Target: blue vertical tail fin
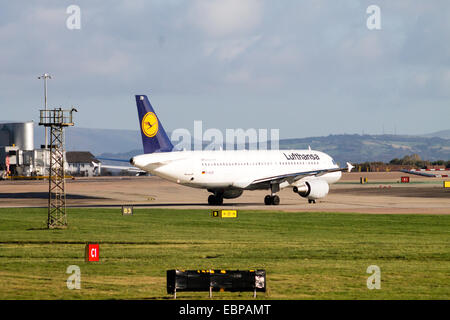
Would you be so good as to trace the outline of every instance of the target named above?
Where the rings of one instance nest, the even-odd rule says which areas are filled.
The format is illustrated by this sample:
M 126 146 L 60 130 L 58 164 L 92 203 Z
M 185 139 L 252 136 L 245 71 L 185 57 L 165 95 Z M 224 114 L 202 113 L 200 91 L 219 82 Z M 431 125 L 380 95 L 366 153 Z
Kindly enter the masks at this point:
M 146 95 L 135 95 L 138 112 L 140 129 L 142 138 L 144 153 L 165 152 L 169 152 L 173 150 L 173 146 L 164 129 L 161 123 L 155 113 L 152 106 L 149 101 Z

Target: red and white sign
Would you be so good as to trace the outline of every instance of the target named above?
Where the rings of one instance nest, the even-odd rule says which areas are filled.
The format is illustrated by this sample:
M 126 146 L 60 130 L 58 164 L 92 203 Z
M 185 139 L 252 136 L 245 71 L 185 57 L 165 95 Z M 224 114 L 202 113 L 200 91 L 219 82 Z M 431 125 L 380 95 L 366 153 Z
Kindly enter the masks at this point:
M 87 244 L 86 247 L 86 261 L 91 262 L 99 261 L 99 244 Z

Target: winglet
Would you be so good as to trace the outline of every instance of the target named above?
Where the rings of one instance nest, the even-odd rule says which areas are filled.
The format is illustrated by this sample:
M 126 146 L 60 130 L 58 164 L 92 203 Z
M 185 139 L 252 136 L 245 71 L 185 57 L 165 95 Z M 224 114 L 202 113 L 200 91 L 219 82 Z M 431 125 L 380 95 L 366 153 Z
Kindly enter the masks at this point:
M 347 163 L 347 172 L 351 172 L 351 171 L 354 167 L 351 163 L 347 162 L 346 165 Z

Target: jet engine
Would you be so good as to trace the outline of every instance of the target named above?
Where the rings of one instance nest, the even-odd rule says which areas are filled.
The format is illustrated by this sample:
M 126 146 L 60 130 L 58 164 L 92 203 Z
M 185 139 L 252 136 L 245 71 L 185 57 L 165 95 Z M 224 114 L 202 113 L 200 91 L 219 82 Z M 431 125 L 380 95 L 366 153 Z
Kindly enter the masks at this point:
M 328 194 L 329 190 L 329 186 L 327 182 L 323 180 L 319 179 L 315 180 L 305 181 L 298 185 L 299 186 L 294 186 L 293 191 L 297 193 L 302 197 L 304 197 L 313 200 L 325 197 Z

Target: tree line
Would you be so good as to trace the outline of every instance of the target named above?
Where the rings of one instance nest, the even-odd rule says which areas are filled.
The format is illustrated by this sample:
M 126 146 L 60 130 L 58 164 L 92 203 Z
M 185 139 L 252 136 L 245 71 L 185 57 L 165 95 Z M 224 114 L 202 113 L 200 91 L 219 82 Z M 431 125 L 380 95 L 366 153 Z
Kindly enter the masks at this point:
M 435 161 L 423 160 L 421 158 L 418 154 L 413 154 L 411 155 L 407 155 L 400 159 L 399 158 L 395 158 L 390 161 L 386 163 L 380 161 L 374 162 L 367 162 L 356 164 L 355 165 L 356 168 L 360 167 L 360 171 L 370 171 L 370 167 L 377 167 L 393 165 L 398 165 L 411 166 L 415 167 L 419 169 L 424 169 L 428 166 L 436 166 L 434 165 L 444 166 L 450 170 L 450 160 L 439 160 Z
M 414 154 L 412 155 L 407 155 L 400 159 L 396 158 L 392 159 L 389 163 L 389 164 L 402 165 L 414 165 L 420 168 L 425 168 L 430 165 L 441 165 L 439 166 L 445 165 L 446 168 L 450 168 L 450 160 L 445 161 L 445 160 L 430 161 L 426 160 L 422 160 L 420 156 L 418 154 Z

